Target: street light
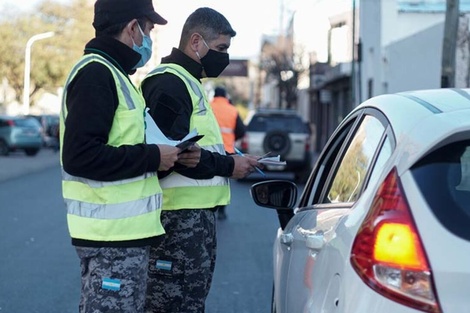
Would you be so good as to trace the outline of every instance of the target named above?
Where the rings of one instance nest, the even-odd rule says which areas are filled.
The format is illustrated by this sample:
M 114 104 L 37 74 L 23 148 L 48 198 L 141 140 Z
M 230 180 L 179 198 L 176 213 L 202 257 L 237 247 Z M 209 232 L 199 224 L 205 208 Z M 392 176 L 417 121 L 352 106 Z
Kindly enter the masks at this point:
M 25 52 L 25 57 L 24 78 L 23 101 L 23 106 L 24 114 L 29 114 L 30 102 L 29 96 L 30 94 L 30 74 L 31 52 L 31 47 L 34 42 L 40 40 L 44 39 L 49 38 L 56 34 L 53 32 L 47 32 L 34 35 L 27 41 Z

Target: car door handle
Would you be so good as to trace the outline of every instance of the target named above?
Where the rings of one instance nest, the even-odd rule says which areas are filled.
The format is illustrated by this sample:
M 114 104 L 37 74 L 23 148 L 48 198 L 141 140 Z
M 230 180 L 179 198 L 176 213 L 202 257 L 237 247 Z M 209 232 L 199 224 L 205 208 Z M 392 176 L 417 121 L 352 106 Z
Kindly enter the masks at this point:
M 292 243 L 294 239 L 292 233 L 284 233 L 280 235 L 280 242 L 285 245 L 290 246 Z
M 306 241 L 305 243 L 307 248 L 314 250 L 320 250 L 323 248 L 324 244 L 324 238 L 323 234 L 312 234 L 306 236 Z

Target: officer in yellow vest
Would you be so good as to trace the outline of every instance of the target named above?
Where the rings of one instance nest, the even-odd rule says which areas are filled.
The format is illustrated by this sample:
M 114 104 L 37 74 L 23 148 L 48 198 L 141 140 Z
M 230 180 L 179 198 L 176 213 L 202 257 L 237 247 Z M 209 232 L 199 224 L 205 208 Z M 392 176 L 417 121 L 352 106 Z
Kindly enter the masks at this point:
M 197 143 L 202 147 L 200 163 L 194 168 L 188 169 L 178 165 L 162 175 L 160 181 L 163 192 L 163 202 L 162 223 L 167 233 L 159 246 L 151 248 L 146 307 L 146 312 L 200 312 L 204 312 L 206 298 L 210 289 L 216 256 L 216 228 L 215 211 L 217 206 L 229 204 L 230 199 L 229 178 L 242 178 L 250 174 L 258 164 L 256 157 L 225 154 L 221 132 L 201 82 L 202 77 L 217 77 L 229 63 L 228 49 L 232 38 L 236 33 L 223 15 L 211 8 L 199 8 L 188 17 L 183 27 L 179 48 L 174 48 L 169 56 L 162 59 L 162 63 L 148 74 L 141 86 L 146 103 L 154 120 L 165 135 L 174 139 L 181 139 L 194 128 L 205 136 Z
M 164 232 L 160 221 L 162 194 L 156 170 L 167 170 L 177 162 L 180 149 L 166 145 L 145 144 L 144 99 L 137 88 L 131 83 L 129 76 L 150 59 L 152 43 L 149 35 L 155 24 L 167 24 L 166 20 L 154 11 L 152 0 L 96 0 L 93 25 L 97 36 L 86 45 L 84 55 L 73 67 L 65 84 L 60 119 L 60 157 L 62 168 L 62 179 L 63 195 L 66 206 L 69 232 L 80 260 L 82 285 L 79 312 L 143 312 L 144 306 L 150 245 L 157 245 Z M 200 151 L 186 153 L 184 166 L 195 166 L 200 156 Z

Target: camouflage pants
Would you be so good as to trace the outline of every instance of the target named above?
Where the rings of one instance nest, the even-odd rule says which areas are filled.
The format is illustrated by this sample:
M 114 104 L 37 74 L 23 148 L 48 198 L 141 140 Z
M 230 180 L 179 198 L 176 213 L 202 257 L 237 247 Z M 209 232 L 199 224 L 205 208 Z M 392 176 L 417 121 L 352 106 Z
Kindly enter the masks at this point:
M 130 313 L 140 313 L 144 311 L 145 297 L 147 278 L 147 272 L 149 256 L 149 247 L 125 248 L 118 248 L 104 247 L 100 248 L 88 247 L 75 247 L 80 260 L 81 268 L 81 295 L 79 307 L 79 313 L 123 312 Z
M 162 224 L 166 232 L 161 244 L 157 247 L 151 247 L 149 267 L 149 274 L 145 312 L 150 313 L 203 313 L 205 309 L 205 301 L 210 289 L 215 265 L 216 253 L 216 234 L 215 213 L 207 209 L 196 209 L 193 210 L 163 211 L 161 215 Z

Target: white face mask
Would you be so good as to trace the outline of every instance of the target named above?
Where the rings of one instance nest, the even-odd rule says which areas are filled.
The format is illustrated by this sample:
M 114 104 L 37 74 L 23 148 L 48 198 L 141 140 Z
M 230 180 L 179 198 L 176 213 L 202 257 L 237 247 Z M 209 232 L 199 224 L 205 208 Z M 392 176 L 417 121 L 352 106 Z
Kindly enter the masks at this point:
M 143 66 L 147 63 L 150 58 L 152 54 L 152 41 L 150 37 L 144 34 L 139 24 L 137 23 L 139 29 L 143 38 L 142 42 L 142 46 L 137 46 L 133 40 L 133 50 L 137 52 L 141 55 L 141 58 L 139 62 L 135 65 L 133 69 L 136 69 Z

